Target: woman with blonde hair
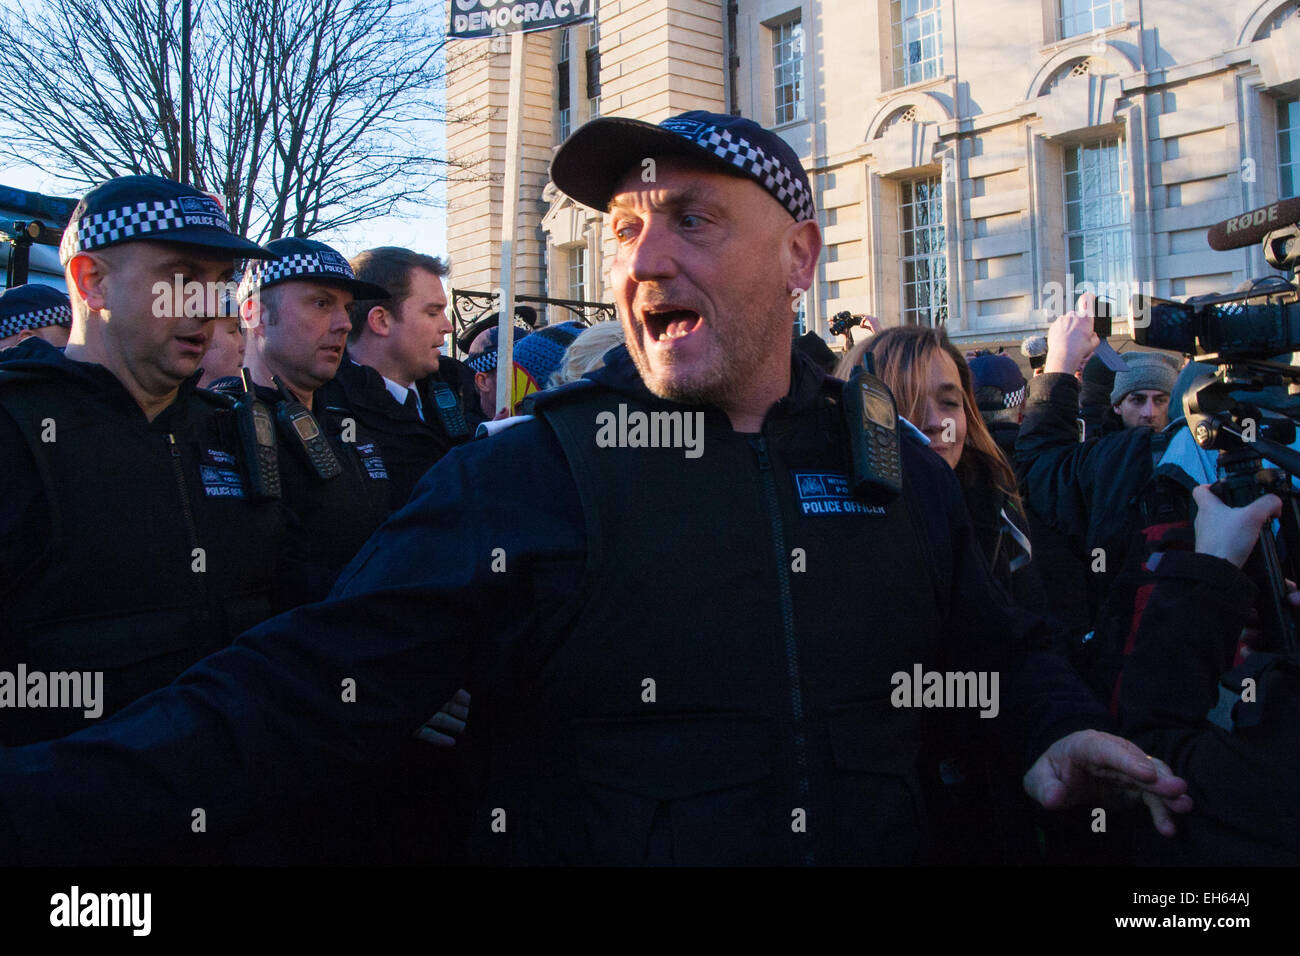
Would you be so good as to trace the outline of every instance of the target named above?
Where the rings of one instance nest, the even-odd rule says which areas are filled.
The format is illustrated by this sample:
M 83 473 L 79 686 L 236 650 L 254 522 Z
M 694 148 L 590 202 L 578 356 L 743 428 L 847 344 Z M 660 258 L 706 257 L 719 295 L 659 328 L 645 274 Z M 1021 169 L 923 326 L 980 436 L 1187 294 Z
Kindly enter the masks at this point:
M 587 373 L 603 366 L 605 353 L 623 343 L 624 335 L 621 321 L 611 320 L 596 323 L 581 332 L 565 351 L 561 365 L 552 375 L 548 387 L 552 388 L 578 380 Z

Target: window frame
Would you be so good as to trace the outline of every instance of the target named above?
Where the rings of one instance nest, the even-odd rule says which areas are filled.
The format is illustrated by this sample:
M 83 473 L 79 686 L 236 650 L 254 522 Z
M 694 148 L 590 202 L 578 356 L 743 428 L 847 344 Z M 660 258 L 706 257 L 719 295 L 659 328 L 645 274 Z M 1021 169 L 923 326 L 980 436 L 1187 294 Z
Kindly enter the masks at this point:
M 1075 289 L 1088 282 L 1100 293 L 1102 285 L 1116 290 L 1122 281 L 1132 291 L 1135 278 L 1133 236 L 1133 183 L 1126 138 L 1118 134 L 1108 134 L 1061 145 L 1061 177 L 1063 256 L 1066 275 L 1072 277 Z M 1102 170 L 1107 179 L 1114 177 L 1118 190 L 1101 193 L 1101 197 L 1113 197 L 1123 217 L 1088 226 L 1087 210 L 1098 205 L 1098 193 L 1087 193 L 1087 151 L 1113 147 L 1116 163 L 1114 169 Z M 1097 258 L 1087 256 L 1086 242 L 1099 237 L 1103 245 L 1104 257 L 1100 276 L 1089 263 Z M 1123 241 L 1122 257 L 1108 254 L 1109 244 L 1116 239 Z M 1078 176 L 1079 198 L 1071 198 L 1070 183 L 1072 172 Z M 1071 215 L 1075 208 L 1085 211 L 1077 227 L 1072 228 Z M 1082 255 L 1077 259 L 1072 252 L 1073 240 L 1080 241 Z M 1072 155 L 1080 156 L 1076 171 L 1070 168 Z
M 1300 194 L 1300 96 L 1283 96 L 1270 98 L 1273 104 L 1274 134 L 1274 142 L 1276 150 L 1276 165 L 1278 172 L 1278 199 L 1294 198 Z M 1290 133 L 1290 162 L 1284 162 L 1283 142 L 1285 133 Z M 1288 117 L 1295 125 L 1283 126 L 1283 109 L 1288 106 L 1295 106 L 1292 115 Z M 1291 174 L 1291 190 L 1287 192 L 1284 171 L 1289 169 Z
M 947 324 L 950 313 L 950 299 L 948 285 L 948 228 L 945 215 L 944 184 L 941 172 L 899 181 L 897 202 L 898 238 L 899 315 L 902 324 L 941 327 Z M 926 207 L 931 214 L 927 222 L 919 223 L 914 215 L 909 229 L 909 210 Z M 909 281 L 909 268 L 921 263 L 926 265 L 926 276 L 919 281 Z M 927 302 L 923 305 L 909 296 L 909 289 L 923 288 L 928 290 Z M 932 189 L 930 195 L 918 200 L 916 190 L 922 184 Z M 909 236 L 912 240 L 913 254 L 907 254 Z M 935 243 L 933 235 L 937 231 L 940 235 L 939 241 Z M 923 243 L 916 240 L 923 235 L 929 235 Z
M 807 120 L 806 99 L 805 54 L 807 35 L 803 28 L 802 10 L 796 9 L 778 19 L 766 23 L 770 35 L 771 73 L 774 126 L 779 127 Z M 798 50 L 787 59 L 782 59 L 782 46 L 787 44 L 794 49 L 794 32 L 792 28 L 798 28 Z M 783 102 L 781 91 L 793 87 L 798 96 Z M 787 42 L 784 38 L 784 32 L 791 28 L 791 36 Z M 789 71 L 783 75 L 782 70 Z
M 1105 30 L 1126 23 L 1123 0 L 1055 0 L 1056 16 L 1056 32 L 1058 40 L 1062 40 L 1089 35 L 1099 30 Z M 1080 22 L 1086 17 L 1088 26 L 1067 33 L 1066 21 L 1071 20 Z M 1098 23 L 1097 12 L 1103 8 L 1110 22 Z M 1073 5 L 1075 9 L 1067 15 L 1066 8 Z
M 942 0 L 890 0 L 890 35 L 892 66 L 892 87 L 898 88 L 936 79 L 944 75 L 943 39 L 945 14 Z M 913 72 L 913 64 L 906 59 L 906 51 L 911 42 L 923 43 L 928 39 L 933 39 L 935 49 L 932 57 L 918 59 L 919 70 Z M 907 26 L 909 22 L 919 22 L 924 19 L 934 24 L 932 33 L 920 35 L 914 42 L 907 39 Z M 909 16 L 906 13 L 908 3 L 919 5 L 930 4 L 925 8 Z M 932 72 L 927 69 L 927 65 L 932 65 Z
M 565 26 L 558 34 L 559 52 L 556 58 L 556 80 L 557 142 L 564 142 L 571 133 L 573 128 L 572 105 L 570 91 L 572 63 L 570 48 L 571 40 L 571 28 Z

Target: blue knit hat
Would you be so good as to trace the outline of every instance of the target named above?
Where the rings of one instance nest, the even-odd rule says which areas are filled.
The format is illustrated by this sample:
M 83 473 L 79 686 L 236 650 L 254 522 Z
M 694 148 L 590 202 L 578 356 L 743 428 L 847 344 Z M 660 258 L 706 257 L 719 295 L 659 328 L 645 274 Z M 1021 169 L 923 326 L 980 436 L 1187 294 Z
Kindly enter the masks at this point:
M 523 338 L 513 350 L 513 363 L 530 377 L 538 390 L 545 388 L 551 377 L 562 363 L 565 351 L 585 326 L 577 322 L 568 322 L 541 328 Z

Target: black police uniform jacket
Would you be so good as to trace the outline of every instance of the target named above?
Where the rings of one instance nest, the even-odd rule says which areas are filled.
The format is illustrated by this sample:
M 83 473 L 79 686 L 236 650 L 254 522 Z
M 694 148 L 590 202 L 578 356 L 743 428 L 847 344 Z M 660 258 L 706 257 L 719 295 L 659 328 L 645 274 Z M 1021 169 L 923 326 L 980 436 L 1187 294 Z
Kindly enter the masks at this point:
M 277 429 L 282 499 L 298 521 L 305 553 L 301 557 L 325 583 L 321 592 L 310 596 L 313 601 L 325 596 L 333 580 L 390 512 L 390 477 L 379 443 L 347 409 L 327 403 L 318 391 L 311 411 L 342 470 L 331 478 L 322 478 L 312 466 L 301 443 L 283 425 Z M 256 395 L 275 416 L 284 401 L 277 388 L 255 386 Z M 220 380 L 216 390 L 238 399 L 243 385 L 233 378 Z
M 120 856 L 159 825 L 211 800 L 235 816 L 320 786 L 390 753 L 460 687 L 474 694 L 469 730 L 489 762 L 470 836 L 481 859 L 521 863 L 906 863 L 923 859 L 927 824 L 917 782 L 926 711 L 894 703 L 895 675 L 942 667 L 1000 673 L 999 716 L 985 721 L 1024 768 L 1055 739 L 1107 719 L 1056 654 L 1041 620 L 1011 607 L 988 575 L 950 468 L 916 439 L 903 440 L 904 496 L 879 512 L 857 504 L 845 492 L 846 444 L 835 385 L 804 358 L 793 359 L 791 392 L 769 410 L 759 435 L 736 434 L 721 411 L 668 403 L 649 394 L 624 349 L 590 379 L 538 402 L 538 417 L 448 453 L 342 574 L 329 600 L 267 622 L 118 719 L 68 739 L 10 752 L 0 768 L 0 854 L 48 862 Z M 703 414 L 702 449 L 632 447 L 634 412 Z M 531 490 L 521 494 L 517 470 L 526 469 Z
M 198 660 L 224 646 L 249 627 L 287 606 L 291 591 L 276 564 L 287 555 L 285 513 L 278 501 L 254 503 L 245 493 L 234 422 L 226 399 L 195 388 L 197 376 L 182 384 L 175 402 L 150 422 L 125 388 L 102 366 L 68 360 L 61 351 L 34 337 L 7 352 L 0 366 L 0 620 L 0 670 L 15 674 L 20 663 L 32 672 L 102 671 L 104 717 L 168 682 Z M 61 736 L 88 725 L 81 708 L 6 708 L 0 721 L 0 741 L 10 745 Z
M 374 368 L 357 363 L 346 355 L 335 377 L 319 391 L 319 402 L 341 414 L 354 414 L 360 426 L 377 441 L 389 476 L 391 510 L 396 510 L 407 502 L 413 488 L 426 471 L 458 442 L 441 425 L 427 388 L 422 388 L 420 396 L 425 412 L 423 421 L 417 412 L 398 403 L 386 388 L 383 378 Z

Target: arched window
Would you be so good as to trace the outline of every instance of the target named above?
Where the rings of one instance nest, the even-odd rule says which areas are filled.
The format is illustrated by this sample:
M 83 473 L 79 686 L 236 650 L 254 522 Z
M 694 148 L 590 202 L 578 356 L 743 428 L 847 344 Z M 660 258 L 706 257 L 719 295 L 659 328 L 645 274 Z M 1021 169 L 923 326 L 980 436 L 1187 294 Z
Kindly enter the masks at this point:
M 1252 39 L 1256 41 L 1264 39 L 1290 19 L 1300 15 L 1300 2 L 1293 1 L 1283 5 L 1263 23 Z
M 1107 72 L 1108 68 L 1105 62 L 1095 57 L 1085 57 L 1066 63 L 1055 72 L 1042 87 L 1039 92 L 1038 96 L 1047 96 L 1053 92 L 1063 83 L 1069 80 L 1085 77 L 1095 73 L 1099 75 Z
M 883 138 L 893 127 L 906 123 L 912 123 L 918 120 L 916 106 L 908 106 L 898 110 L 883 123 L 877 131 L 875 138 Z

